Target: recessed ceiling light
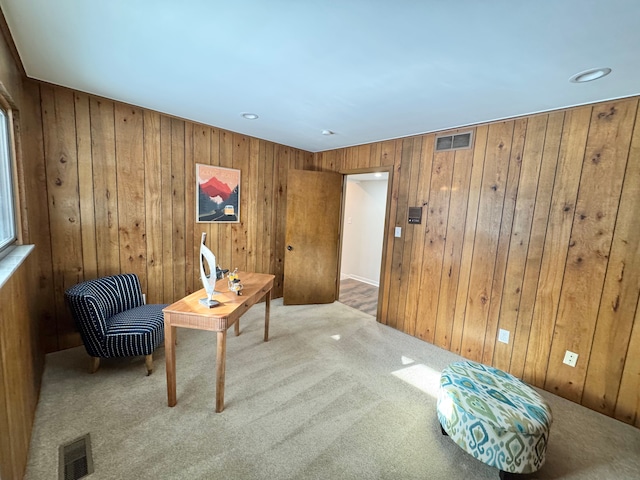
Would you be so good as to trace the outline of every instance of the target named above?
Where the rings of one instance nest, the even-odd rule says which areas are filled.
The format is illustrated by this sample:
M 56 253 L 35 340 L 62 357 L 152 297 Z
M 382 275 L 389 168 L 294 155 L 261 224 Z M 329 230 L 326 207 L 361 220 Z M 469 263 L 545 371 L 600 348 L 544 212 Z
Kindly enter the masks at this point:
M 326 129 L 325 129 L 321 131 L 322 135 L 326 135 L 327 136 L 332 135 L 335 133 L 330 130 Z
M 378 172 L 377 172 L 373 174 L 375 175 L 373 176 L 378 177 L 382 177 L 382 173 Z
M 253 120 L 257 119 L 260 117 L 256 114 L 252 113 L 244 113 L 243 112 L 242 117 L 246 119 Z
M 572 76 L 569 80 L 572 83 L 583 83 L 599 79 L 611 73 L 611 68 L 595 68 L 597 69 L 592 69 L 578 73 Z

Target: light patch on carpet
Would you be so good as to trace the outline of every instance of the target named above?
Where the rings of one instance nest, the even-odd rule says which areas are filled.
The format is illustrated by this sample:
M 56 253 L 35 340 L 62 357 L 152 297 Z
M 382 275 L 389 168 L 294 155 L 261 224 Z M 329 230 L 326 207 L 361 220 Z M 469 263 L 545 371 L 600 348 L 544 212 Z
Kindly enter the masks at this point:
M 414 360 L 410 358 L 405 356 L 401 356 L 401 359 L 402 365 L 408 365 L 414 363 L 416 362 Z
M 434 398 L 437 398 L 441 373 L 423 364 L 417 364 L 392 372 L 393 375 L 411 385 L 426 393 Z

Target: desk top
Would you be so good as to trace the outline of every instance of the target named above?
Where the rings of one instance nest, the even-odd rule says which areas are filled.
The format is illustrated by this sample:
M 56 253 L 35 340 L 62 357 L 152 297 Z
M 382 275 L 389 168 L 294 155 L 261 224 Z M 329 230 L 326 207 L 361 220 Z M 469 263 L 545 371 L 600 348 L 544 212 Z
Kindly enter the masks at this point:
M 243 285 L 242 296 L 228 290 L 228 281 L 226 277 L 216 282 L 216 291 L 222 292 L 212 297 L 221 304 L 213 308 L 209 308 L 199 303 L 199 299 L 207 297 L 204 288 L 189 295 L 163 309 L 166 322 L 173 326 L 179 326 L 217 331 L 227 330 L 243 313 L 260 300 L 272 289 L 275 276 L 270 274 L 238 272 L 240 281 Z

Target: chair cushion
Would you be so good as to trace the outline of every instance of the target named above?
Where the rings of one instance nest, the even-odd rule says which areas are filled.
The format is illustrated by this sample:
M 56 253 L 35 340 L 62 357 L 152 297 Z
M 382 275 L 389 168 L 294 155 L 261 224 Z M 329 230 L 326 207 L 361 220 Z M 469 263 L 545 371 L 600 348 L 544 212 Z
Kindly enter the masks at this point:
M 164 340 L 164 319 L 162 310 L 168 305 L 162 304 L 153 304 L 136 307 L 117 314 L 108 319 L 105 341 L 105 350 L 108 357 L 147 355 L 151 354 Z

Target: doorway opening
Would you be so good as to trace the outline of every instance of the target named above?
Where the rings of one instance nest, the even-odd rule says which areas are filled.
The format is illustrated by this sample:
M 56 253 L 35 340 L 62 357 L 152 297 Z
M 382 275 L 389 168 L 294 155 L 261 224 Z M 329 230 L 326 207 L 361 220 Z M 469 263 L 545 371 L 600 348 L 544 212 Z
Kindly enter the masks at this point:
M 382 258 L 383 253 L 389 176 L 389 172 L 377 172 L 373 173 L 353 174 L 345 175 L 343 197 L 344 201 L 340 266 L 340 275 L 339 302 L 373 316 L 377 316 Z

